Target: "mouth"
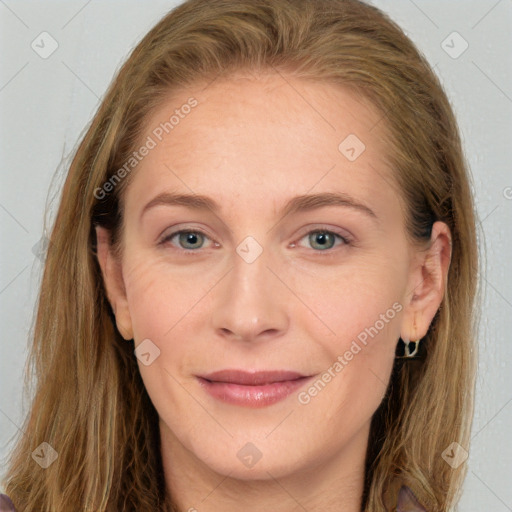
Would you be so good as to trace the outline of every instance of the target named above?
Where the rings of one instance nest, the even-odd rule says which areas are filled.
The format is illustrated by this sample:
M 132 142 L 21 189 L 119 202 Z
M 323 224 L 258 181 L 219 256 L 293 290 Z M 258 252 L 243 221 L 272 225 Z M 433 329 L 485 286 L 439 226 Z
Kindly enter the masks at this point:
M 222 370 L 205 375 L 197 376 L 200 385 L 209 395 L 218 400 L 234 405 L 257 408 L 268 406 L 283 400 L 314 377 L 303 375 L 297 372 L 282 370 L 268 371 Z

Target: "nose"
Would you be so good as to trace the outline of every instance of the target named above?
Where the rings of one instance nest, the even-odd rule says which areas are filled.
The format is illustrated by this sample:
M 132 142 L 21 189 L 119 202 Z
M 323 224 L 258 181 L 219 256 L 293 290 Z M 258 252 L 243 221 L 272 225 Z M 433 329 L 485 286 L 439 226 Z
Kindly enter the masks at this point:
M 287 331 L 290 322 L 288 306 L 290 302 L 290 293 L 276 275 L 271 266 L 267 255 L 265 251 L 253 262 L 249 263 L 235 253 L 233 257 L 233 267 L 226 277 L 219 285 L 214 302 L 212 317 L 213 327 L 217 335 L 235 341 L 250 342 L 261 341 L 279 337 Z

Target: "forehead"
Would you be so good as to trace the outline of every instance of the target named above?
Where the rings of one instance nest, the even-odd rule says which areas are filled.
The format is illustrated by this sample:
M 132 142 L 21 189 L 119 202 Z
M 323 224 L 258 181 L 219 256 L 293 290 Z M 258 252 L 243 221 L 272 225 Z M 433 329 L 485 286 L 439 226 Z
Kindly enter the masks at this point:
M 308 79 L 301 79 L 276 73 L 258 74 L 239 74 L 172 92 L 145 121 L 143 140 L 152 139 L 154 146 L 137 166 L 127 193 L 126 204 L 156 195 L 164 189 L 214 195 L 225 205 L 238 198 L 248 202 L 255 197 L 254 207 L 264 207 L 260 199 L 265 196 L 276 203 L 292 195 L 336 189 L 361 196 L 369 196 L 387 187 L 389 194 L 396 196 L 396 190 L 391 190 L 393 180 L 386 158 L 385 125 L 382 114 L 365 98 L 337 84 Z

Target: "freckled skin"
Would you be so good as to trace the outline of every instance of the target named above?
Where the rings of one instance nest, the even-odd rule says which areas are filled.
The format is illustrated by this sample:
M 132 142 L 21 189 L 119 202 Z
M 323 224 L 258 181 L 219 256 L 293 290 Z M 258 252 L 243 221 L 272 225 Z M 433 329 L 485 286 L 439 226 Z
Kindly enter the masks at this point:
M 138 365 L 146 387 L 159 415 L 166 482 L 184 511 L 193 506 L 200 510 L 276 510 L 295 510 L 297 501 L 310 510 L 359 510 L 370 419 L 382 400 L 392 367 L 396 344 L 400 334 L 414 340 L 424 335 L 441 299 L 422 276 L 423 253 L 416 251 L 406 239 L 403 212 L 386 158 L 382 116 L 367 103 L 338 86 L 288 78 L 294 89 L 278 76 L 239 76 L 174 93 L 147 123 L 147 135 L 192 95 L 199 104 L 141 161 L 126 194 L 125 254 L 106 280 L 115 306 L 119 331 L 137 344 L 148 338 L 159 347 L 161 354 L 150 366 Z M 373 326 L 397 302 L 401 308 L 360 351 L 304 406 L 295 394 L 267 408 L 254 409 L 227 404 L 206 394 L 194 376 L 222 369 L 285 369 L 320 377 L 367 327 Z M 377 219 L 348 207 L 331 206 L 281 217 L 278 210 L 294 195 L 341 191 L 374 210 Z M 155 206 L 140 217 L 143 208 L 155 195 L 165 191 L 208 195 L 222 205 L 219 214 L 178 206 Z M 348 245 L 337 238 L 332 249 L 319 249 L 309 232 L 320 227 L 348 236 Z M 176 237 L 161 244 L 162 239 L 180 229 L 200 230 L 207 236 L 192 241 L 202 247 L 187 251 Z M 337 148 L 349 134 L 355 134 L 367 147 L 352 163 Z M 264 250 L 254 262 L 248 264 L 235 250 L 247 236 L 252 236 Z M 262 457 L 251 469 L 245 466 L 236 454 L 248 442 L 256 446 Z M 117 271 L 125 288 L 109 284 Z M 441 223 L 436 224 L 445 244 L 448 236 Z M 216 488 L 205 502 L 200 501 Z

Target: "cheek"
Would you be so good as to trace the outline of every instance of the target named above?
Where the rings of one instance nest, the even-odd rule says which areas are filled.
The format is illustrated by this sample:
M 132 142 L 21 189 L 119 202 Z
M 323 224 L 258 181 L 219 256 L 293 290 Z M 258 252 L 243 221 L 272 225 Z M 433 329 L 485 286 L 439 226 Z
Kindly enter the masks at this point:
M 338 441 L 340 431 L 345 429 L 348 433 L 357 431 L 369 422 L 385 396 L 395 357 L 395 347 L 399 334 L 402 306 L 398 301 L 392 302 L 393 298 L 392 294 L 380 296 L 378 301 L 372 293 L 355 293 L 352 300 L 349 300 L 348 290 L 347 295 L 339 296 L 339 307 L 324 319 L 334 331 L 333 335 L 314 338 L 314 329 L 310 329 L 310 334 L 316 341 L 318 352 L 321 344 L 324 363 L 317 377 L 296 397 L 303 413 L 309 417 L 322 418 L 326 430 L 323 435 L 335 446 Z
M 162 262 L 157 259 L 139 257 L 128 262 L 126 272 L 124 276 L 128 305 L 133 328 L 135 347 L 150 340 L 157 347 L 158 351 L 150 344 L 151 361 L 146 365 L 141 358 L 138 363 L 140 373 L 150 397 L 161 416 L 173 419 L 171 404 L 178 404 L 182 398 L 182 388 L 176 384 L 185 361 L 190 358 L 190 347 L 181 327 L 186 325 L 188 316 L 205 291 L 200 285 L 199 278 L 193 279 L 187 278 L 174 271 L 172 275 Z
M 295 284 L 305 302 L 318 316 L 321 322 L 310 314 L 309 321 L 303 320 L 302 326 L 308 333 L 308 338 L 315 341 L 318 348 L 322 347 L 324 365 L 317 381 L 298 399 L 301 404 L 311 404 L 321 416 L 327 414 L 334 424 L 339 423 L 336 417 L 351 418 L 356 423 L 364 422 L 373 414 L 384 396 L 394 361 L 396 343 L 399 337 L 403 307 L 402 301 L 407 275 L 403 267 L 388 264 L 383 260 L 376 259 L 354 268 L 342 268 L 328 276 L 302 277 Z
M 158 271 L 154 266 L 143 263 L 136 263 L 130 267 L 125 277 L 126 295 L 134 333 L 135 344 L 137 344 L 144 339 L 148 338 L 156 341 L 160 339 L 163 333 L 171 328 L 173 320 L 171 313 L 173 308 L 168 308 L 166 304 L 177 304 L 178 289 L 171 286 L 165 286 Z
M 173 340 L 172 333 L 176 326 L 193 310 L 195 306 L 208 292 L 211 287 L 210 281 L 215 282 L 203 274 L 177 270 L 170 271 L 168 264 L 156 258 L 135 259 L 128 267 L 125 277 L 126 295 L 136 343 L 146 338 L 154 339 L 166 344 Z
M 289 277 L 293 287 L 306 305 L 315 315 L 308 315 L 309 319 L 316 318 L 309 322 L 310 335 L 312 339 L 319 339 L 319 332 L 325 340 L 327 347 L 332 347 L 337 352 L 347 349 L 353 339 L 359 339 L 362 343 L 366 342 L 391 339 L 394 343 L 399 336 L 401 312 L 404 306 L 402 302 L 407 281 L 406 265 L 399 266 L 382 257 L 373 259 L 367 258 L 359 260 L 356 265 L 341 266 L 336 269 L 331 268 L 312 274 L 304 273 Z

